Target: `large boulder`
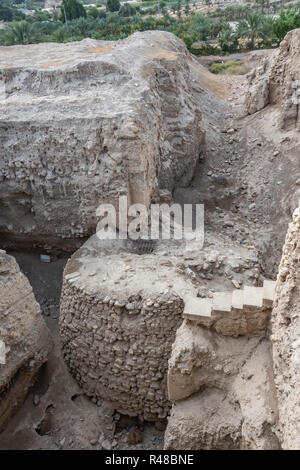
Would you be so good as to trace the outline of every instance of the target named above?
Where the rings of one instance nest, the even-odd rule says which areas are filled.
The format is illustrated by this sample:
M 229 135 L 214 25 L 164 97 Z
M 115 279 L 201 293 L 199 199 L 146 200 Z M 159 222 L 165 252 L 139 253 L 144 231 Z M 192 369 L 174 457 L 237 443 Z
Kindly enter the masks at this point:
M 146 206 L 159 199 L 159 189 L 172 190 L 176 184 L 187 185 L 193 177 L 200 154 L 204 152 L 205 134 L 201 125 L 200 103 L 193 94 L 199 78 L 199 64 L 188 52 L 183 42 L 170 33 L 156 31 L 135 34 L 125 40 L 110 42 L 87 39 L 67 44 L 50 43 L 0 48 L 0 233 L 9 240 L 37 241 L 71 248 L 71 241 L 94 233 L 96 223 L 96 208 L 103 202 L 116 203 L 120 194 L 127 195 L 130 203 L 143 202 Z
M 42 318 L 39 305 L 36 301 L 30 285 L 25 275 L 21 273 L 18 265 L 13 257 L 0 250 L 0 397 L 0 431 L 4 429 L 11 417 L 23 402 L 29 388 L 34 382 L 35 376 L 41 365 L 45 362 L 52 348 L 52 340 L 49 332 Z

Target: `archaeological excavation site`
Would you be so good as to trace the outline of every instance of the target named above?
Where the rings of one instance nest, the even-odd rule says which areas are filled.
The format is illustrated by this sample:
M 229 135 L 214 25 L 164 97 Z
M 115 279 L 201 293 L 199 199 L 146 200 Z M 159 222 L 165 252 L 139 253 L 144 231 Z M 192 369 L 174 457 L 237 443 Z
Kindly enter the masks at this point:
M 41 43 L 0 47 L 0 450 L 159 450 L 163 451 L 230 450 L 300 450 L 300 92 L 300 28 L 287 33 L 279 48 L 255 50 L 241 55 L 244 75 L 215 75 L 208 70 L 213 58 L 191 55 L 183 41 L 167 31 L 144 31 L 116 41 L 89 39 L 65 43 Z M 203 238 L 172 236 L 174 224 L 169 237 L 144 236 L 142 229 L 134 240 L 121 230 L 120 198 L 126 199 L 128 207 L 142 207 L 150 212 L 153 206 L 203 208 Z M 99 208 L 112 207 L 118 217 L 105 225 L 106 238 L 98 236 Z

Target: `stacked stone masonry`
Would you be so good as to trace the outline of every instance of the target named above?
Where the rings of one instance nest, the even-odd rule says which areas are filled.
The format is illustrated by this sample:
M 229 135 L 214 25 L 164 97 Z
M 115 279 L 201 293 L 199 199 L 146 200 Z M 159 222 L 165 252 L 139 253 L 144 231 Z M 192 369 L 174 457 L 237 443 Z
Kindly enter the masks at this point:
M 63 299 L 60 316 L 62 347 L 65 359 L 72 373 L 85 392 L 96 401 L 101 398 L 110 401 L 120 413 L 135 416 L 140 416 L 148 420 L 162 419 L 167 416 L 170 406 L 167 394 L 167 366 L 176 332 L 182 321 L 183 301 L 177 296 L 165 294 L 154 298 L 142 298 L 138 296 L 119 302 L 114 292 L 111 296 L 90 295 L 72 285 L 72 278 L 64 281 L 62 295 Z
M 206 301 L 196 296 L 197 289 L 189 277 L 178 269 L 178 258 L 174 254 L 175 247 L 168 247 L 158 244 L 152 254 L 140 255 L 127 251 L 127 243 L 111 242 L 104 242 L 93 236 L 69 260 L 65 269 L 61 301 L 60 327 L 64 357 L 72 373 L 84 391 L 96 401 L 100 399 L 110 400 L 121 413 L 141 416 L 146 419 L 161 419 L 167 416 L 170 405 L 167 389 L 167 378 L 168 364 L 176 333 L 185 317 L 184 310 L 189 308 L 186 299 L 188 295 L 198 302 Z M 222 305 L 220 315 L 224 316 L 226 321 L 218 330 L 223 336 L 258 335 L 265 330 L 267 316 L 271 309 L 265 310 L 260 303 L 253 308 L 253 316 L 244 329 L 244 310 L 237 311 L 232 318 Z M 262 288 L 248 288 L 251 294 L 252 290 L 262 292 Z M 248 306 L 253 300 L 251 295 L 247 302 Z M 214 322 L 210 329 L 209 324 L 207 329 L 215 330 Z M 201 319 L 205 322 L 208 318 L 202 317 L 200 312 Z M 183 250 L 182 256 L 187 256 L 187 252 Z M 215 298 L 220 297 L 220 293 L 216 293 Z

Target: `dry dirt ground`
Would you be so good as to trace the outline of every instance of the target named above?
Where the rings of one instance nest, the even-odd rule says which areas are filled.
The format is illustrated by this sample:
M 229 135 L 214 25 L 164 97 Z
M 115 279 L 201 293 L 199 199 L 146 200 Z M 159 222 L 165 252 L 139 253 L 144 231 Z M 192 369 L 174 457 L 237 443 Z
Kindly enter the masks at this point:
M 203 104 L 203 118 L 207 133 L 207 157 L 201 164 L 197 175 L 189 189 L 175 191 L 174 199 L 180 202 L 205 203 L 206 230 L 222 232 L 230 239 L 238 240 L 242 244 L 253 244 L 261 254 L 263 275 L 274 280 L 287 225 L 295 202 L 289 199 L 291 185 L 295 185 L 299 172 L 295 131 L 283 134 L 277 127 L 277 110 L 268 108 L 252 116 L 246 116 L 244 106 L 245 76 L 219 76 L 221 90 L 227 98 L 222 109 L 216 110 L 210 103 Z M 76 383 L 70 375 L 61 357 L 58 330 L 58 308 L 63 268 L 68 258 L 60 258 L 50 263 L 41 263 L 37 253 L 13 253 L 32 285 L 46 322 L 55 338 L 55 347 L 48 362 L 41 370 L 35 385 L 22 408 L 0 436 L 0 449 L 100 449 L 104 448 L 127 449 L 163 449 L 163 431 L 155 428 L 153 423 L 138 423 L 142 431 L 143 441 L 135 446 L 127 445 L 127 433 L 136 423 L 133 419 L 117 416 L 107 403 L 102 402 L 94 403 L 84 396 Z M 251 68 L 259 58 L 243 55 L 242 59 Z M 289 174 L 284 170 L 288 162 L 290 170 Z M 277 234 L 275 226 L 280 227 Z
M 206 230 L 221 232 L 229 238 L 246 245 L 253 245 L 258 251 L 261 262 L 262 273 L 266 278 L 275 279 L 279 263 L 287 225 L 298 202 L 300 194 L 299 183 L 300 169 L 298 143 L 298 132 L 294 129 L 287 131 L 280 129 L 279 108 L 271 105 L 252 115 L 247 115 L 245 108 L 245 92 L 247 85 L 246 75 L 240 76 L 218 76 L 224 87 L 228 89 L 227 98 L 222 110 L 203 106 L 203 118 L 206 130 L 207 156 L 200 166 L 198 173 L 188 190 L 176 189 L 174 198 L 182 202 L 205 203 Z M 262 55 L 269 55 L 273 51 L 257 51 L 241 55 L 241 60 L 248 70 L 259 64 Z M 199 62 L 208 66 L 214 58 L 199 58 Z M 226 59 L 239 59 L 236 54 Z

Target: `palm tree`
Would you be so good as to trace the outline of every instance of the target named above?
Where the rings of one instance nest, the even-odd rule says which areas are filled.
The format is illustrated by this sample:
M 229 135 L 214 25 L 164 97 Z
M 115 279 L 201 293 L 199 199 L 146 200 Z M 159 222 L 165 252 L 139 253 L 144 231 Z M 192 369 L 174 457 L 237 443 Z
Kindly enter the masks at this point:
M 217 37 L 218 43 L 223 52 L 229 52 L 231 47 L 234 40 L 234 33 L 232 29 L 228 23 L 224 29 L 220 31 Z
M 37 32 L 35 26 L 25 21 L 20 21 L 22 22 L 12 24 L 7 27 L 5 33 L 6 43 L 11 44 L 31 44 L 37 40 Z
M 257 0 L 257 3 L 261 5 L 261 11 L 262 15 L 264 13 L 264 9 L 266 1 L 267 0 Z
M 238 32 L 240 37 L 250 38 L 249 44 L 251 49 L 254 49 L 256 39 L 261 38 L 265 35 L 265 29 L 264 18 L 260 14 L 256 13 L 249 13 L 246 18 L 241 21 L 240 20 Z
M 177 5 L 177 15 L 179 19 L 181 16 L 181 0 L 178 0 Z

